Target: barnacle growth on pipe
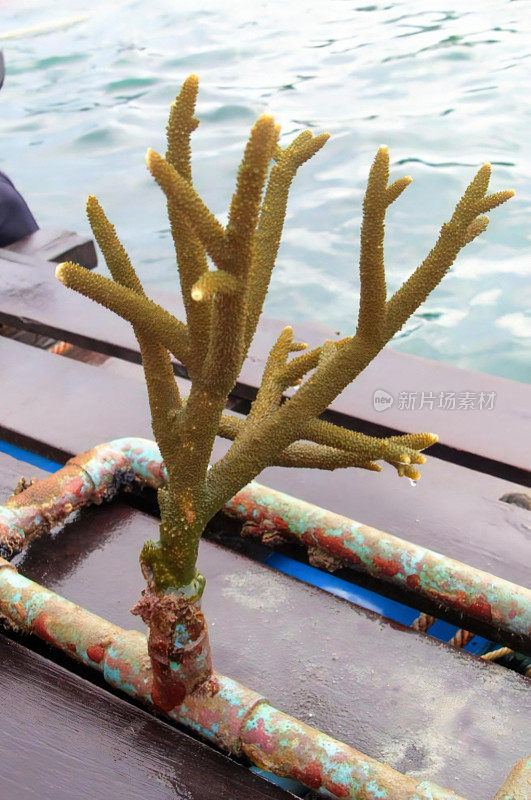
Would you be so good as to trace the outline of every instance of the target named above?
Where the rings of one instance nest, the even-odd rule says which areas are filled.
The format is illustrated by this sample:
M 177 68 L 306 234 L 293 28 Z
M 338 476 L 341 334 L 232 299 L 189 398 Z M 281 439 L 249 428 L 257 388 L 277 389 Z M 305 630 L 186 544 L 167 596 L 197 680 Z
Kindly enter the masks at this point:
M 485 163 L 471 182 L 426 258 L 391 297 L 387 296 L 383 251 L 385 212 L 411 182 L 409 176 L 389 183 L 389 155 L 386 147 L 380 147 L 371 167 L 364 201 L 361 233 L 359 314 L 356 332 L 337 342 L 327 341 L 312 351 L 293 339 L 293 330 L 286 326 L 271 349 L 257 397 L 244 421 L 223 414 L 227 397 L 236 381 L 254 335 L 277 256 L 291 183 L 300 167 L 323 147 L 329 135 L 304 131 L 286 147 L 278 146 L 279 128 L 270 116 L 261 116 L 252 129 L 239 169 L 226 227 L 222 226 L 196 193 L 192 182 L 190 136 L 198 123 L 194 116 L 198 84 L 197 76 L 188 77 L 170 112 L 165 158 L 149 149 L 146 156 L 147 167 L 165 194 L 186 314 L 186 325 L 147 297 L 129 258 L 97 200 L 90 196 L 87 207 L 90 224 L 112 275 L 111 280 L 67 262 L 58 266 L 56 276 L 66 285 L 109 308 L 132 324 L 141 350 L 151 410 L 153 429 L 169 478 L 158 494 L 161 513 L 160 541 L 145 543 L 140 562 L 151 589 L 160 595 L 191 586 L 197 579 L 195 566 L 199 539 L 208 521 L 227 501 L 266 467 L 275 465 L 332 469 L 351 466 L 379 471 L 379 461 L 389 462 L 401 476 L 419 479 L 418 465 L 426 461 L 421 452 L 437 440 L 432 432 L 378 439 L 343 429 L 319 418 L 332 401 L 362 371 L 400 329 L 442 279 L 461 249 L 487 228 L 485 213 L 511 198 L 512 190 L 487 194 L 491 166 Z M 174 377 L 170 353 L 186 367 L 192 384 L 188 398 L 181 397 Z M 208 469 L 216 434 L 234 441 L 225 456 Z M 298 386 L 289 399 L 282 403 L 286 389 Z

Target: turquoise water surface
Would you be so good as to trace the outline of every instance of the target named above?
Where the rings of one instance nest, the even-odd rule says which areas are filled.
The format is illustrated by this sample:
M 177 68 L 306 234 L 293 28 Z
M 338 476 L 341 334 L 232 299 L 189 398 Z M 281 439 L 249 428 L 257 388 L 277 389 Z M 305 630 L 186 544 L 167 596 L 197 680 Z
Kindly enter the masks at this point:
M 286 143 L 303 128 L 333 135 L 323 151 L 303 168 L 294 183 L 285 233 L 265 313 L 289 321 L 317 319 L 346 334 L 353 330 L 358 298 L 357 260 L 361 202 L 369 166 L 379 143 L 390 146 L 393 176 L 412 175 L 414 182 L 389 214 L 386 248 L 389 289 L 394 290 L 427 253 L 464 187 L 484 160 L 493 162 L 492 190 L 513 187 L 518 197 L 492 213 L 488 232 L 461 255 L 456 267 L 392 345 L 400 350 L 519 380 L 530 380 L 529 339 L 531 335 L 529 238 L 531 207 L 529 104 L 531 5 L 525 0 L 463 0 L 451 3 L 417 0 L 368 4 L 335 0 L 323 3 L 273 0 L 238 2 L 91 2 L 37 2 L 0 0 L 0 46 L 6 58 L 7 76 L 0 97 L 0 168 L 9 174 L 26 197 L 40 223 L 87 231 L 83 205 L 89 192 L 97 195 L 115 224 L 145 284 L 168 289 L 177 285 L 163 198 L 144 168 L 143 155 L 148 145 L 163 151 L 163 132 L 170 103 L 184 77 L 193 72 L 200 74 L 199 128 L 194 135 L 195 185 L 222 221 L 233 188 L 235 173 L 249 128 L 260 112 L 271 112 L 281 124 Z

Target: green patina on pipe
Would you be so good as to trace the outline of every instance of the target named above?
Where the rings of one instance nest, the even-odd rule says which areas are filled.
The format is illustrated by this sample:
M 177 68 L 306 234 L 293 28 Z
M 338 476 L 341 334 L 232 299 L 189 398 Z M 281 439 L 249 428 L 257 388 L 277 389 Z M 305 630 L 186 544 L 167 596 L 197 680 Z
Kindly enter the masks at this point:
M 518 649 L 525 653 L 531 649 L 531 592 L 527 589 L 448 557 L 256 483 L 252 482 L 225 504 L 224 511 L 244 522 L 242 534 L 259 536 L 265 543 L 273 544 L 283 540 L 295 541 L 307 547 L 310 559 L 322 566 L 337 568 L 342 565 L 355 567 L 451 609 L 461 611 L 467 619 L 489 624 L 518 638 Z M 20 551 L 28 538 L 45 523 L 54 524 L 64 519 L 74 508 L 113 497 L 121 484 L 134 482 L 157 489 L 165 485 L 166 473 L 158 448 L 153 441 L 132 437 L 110 441 L 70 460 L 64 468 L 43 481 L 38 482 L 0 507 L 0 556 Z
M 529 651 L 531 644 L 531 592 L 527 589 L 453 559 L 293 497 L 252 482 L 233 497 L 225 506 L 225 511 L 242 519 L 245 525 L 242 533 L 259 537 L 265 542 L 296 541 L 308 547 L 309 553 L 321 565 L 332 562 L 332 567 L 353 566 L 368 572 L 372 575 L 413 591 L 421 596 L 462 613 L 468 617 L 514 635 L 518 637 L 522 651 Z
M 235 754 L 247 756 L 254 764 L 280 775 L 297 779 L 312 789 L 325 789 L 334 797 L 355 800 L 463 800 L 454 793 L 428 781 L 418 782 L 336 740 L 271 706 L 262 696 L 231 679 L 213 672 L 210 678 L 168 714 L 170 718 L 187 726 L 219 746 Z M 77 660 L 98 669 L 111 685 L 148 704 L 153 705 L 153 673 L 145 636 L 138 632 L 124 630 L 22 576 L 5 559 L 0 559 L 0 615 L 17 628 L 32 632 Z
M 519 761 L 515 766 L 514 766 L 502 787 L 495 796 L 494 800 L 528 800 L 531 796 L 531 755 Z
M 145 636 L 135 631 L 125 631 L 20 575 L 8 562 L 0 558 L 0 614 L 13 626 L 31 631 L 79 661 L 98 669 L 112 686 L 161 709 L 212 742 L 236 754 L 247 756 L 254 764 L 282 776 L 295 778 L 311 788 L 325 788 L 332 796 L 362 800 L 459 800 L 455 794 L 427 781 L 419 783 L 270 706 L 262 696 L 226 677 L 211 671 L 208 637 L 192 618 L 187 630 L 181 623 L 175 628 L 175 643 L 190 651 L 194 662 L 202 666 L 203 682 L 187 684 L 187 675 L 176 674 L 177 684 L 168 692 L 165 675 L 150 652 Z M 20 533 L 18 545 L 24 544 L 24 524 L 30 532 L 38 531 L 45 507 L 49 521 L 59 521 L 74 507 L 113 495 L 121 479 L 149 484 L 155 488 L 166 479 L 156 445 L 146 440 L 124 439 L 105 444 L 73 460 L 54 476 L 16 496 L 9 507 L 0 507 L 0 524 L 7 538 Z M 412 556 L 415 546 L 253 483 L 237 495 L 227 508 L 242 515 L 245 509 L 247 523 L 271 532 L 271 520 L 277 531 L 297 533 L 301 541 L 311 547 L 327 547 L 335 555 L 353 551 L 361 531 L 373 531 L 372 563 L 367 556 L 366 568 L 384 555 L 390 560 L 390 543 L 397 547 L 404 566 L 422 562 Z M 530 766 L 522 761 L 508 779 L 507 790 L 495 800 L 525 800 L 519 788 L 528 780 Z M 485 574 L 431 552 L 431 558 L 449 563 L 484 579 Z M 189 673 L 193 678 L 199 672 L 192 668 Z

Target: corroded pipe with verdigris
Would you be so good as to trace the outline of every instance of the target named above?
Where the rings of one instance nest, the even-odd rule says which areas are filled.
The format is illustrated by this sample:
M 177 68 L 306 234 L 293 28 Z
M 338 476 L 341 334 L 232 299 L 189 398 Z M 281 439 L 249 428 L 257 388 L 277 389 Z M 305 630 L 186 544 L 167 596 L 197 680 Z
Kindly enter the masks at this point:
M 271 706 L 261 695 L 222 675 L 212 671 L 212 675 L 172 710 L 165 709 L 172 719 L 185 725 L 217 745 L 237 755 L 247 756 L 257 766 L 282 776 L 294 778 L 313 789 L 323 788 L 334 797 L 355 800 L 375 800 L 382 797 L 391 800 L 462 800 L 456 794 L 429 781 L 416 781 L 342 743 Z M 0 558 L 0 615 L 16 628 L 34 633 L 80 662 L 98 669 L 112 686 L 150 705 L 154 705 L 156 693 L 154 674 L 145 636 L 139 632 L 123 630 L 24 577 L 6 560 Z
M 317 565 L 335 569 L 343 565 L 355 567 L 453 610 L 463 613 L 470 622 L 486 623 L 515 638 L 524 652 L 531 648 L 531 592 L 527 589 L 425 548 L 256 483 L 252 482 L 224 505 L 225 512 L 243 521 L 242 534 L 257 536 L 268 545 L 293 540 L 307 547 L 310 559 Z M 11 555 L 20 550 L 28 538 L 46 526 L 60 523 L 74 510 L 86 504 L 112 498 L 120 487 L 136 484 L 157 489 L 165 484 L 166 474 L 157 445 L 149 440 L 137 438 L 123 438 L 101 445 L 71 460 L 54 475 L 35 483 L 0 507 L 0 554 Z M 150 612 L 145 594 L 137 610 L 151 620 L 159 607 L 156 598 Z M 201 593 L 196 590 L 196 608 Z M 196 626 L 199 619 L 192 613 Z

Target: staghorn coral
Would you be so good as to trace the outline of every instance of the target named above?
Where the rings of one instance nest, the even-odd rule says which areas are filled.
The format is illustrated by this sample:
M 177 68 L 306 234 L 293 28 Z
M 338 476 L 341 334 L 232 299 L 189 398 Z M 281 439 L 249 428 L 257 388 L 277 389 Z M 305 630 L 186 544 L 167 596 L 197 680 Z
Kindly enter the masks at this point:
M 195 567 L 199 539 L 208 520 L 240 489 L 269 465 L 329 468 L 353 466 L 378 471 L 380 459 L 394 466 L 399 474 L 418 480 L 417 466 L 426 460 L 421 451 L 436 441 L 435 434 L 424 433 L 378 439 L 338 427 L 318 418 L 331 402 L 373 359 L 439 283 L 462 248 L 487 228 L 485 213 L 511 198 L 512 190 L 487 194 L 491 166 L 485 164 L 470 183 L 427 257 L 395 294 L 387 299 L 383 251 L 385 212 L 412 180 L 408 176 L 389 184 L 389 155 L 386 147 L 380 147 L 371 168 L 363 206 L 360 263 L 361 296 L 356 334 L 311 350 L 293 340 L 293 330 L 286 326 L 270 352 L 259 391 L 245 420 L 223 414 L 227 396 L 235 383 L 256 329 L 279 248 L 289 189 L 299 167 L 319 151 L 329 137 L 305 131 L 284 149 L 278 145 L 279 129 L 268 115 L 259 118 L 251 132 L 239 170 L 226 228 L 219 223 L 195 192 L 192 182 L 190 136 L 198 123 L 194 116 L 198 79 L 193 75 L 186 80 L 169 114 L 166 158 L 148 149 L 146 160 L 148 168 L 166 196 L 187 322 L 179 321 L 148 298 L 115 231 L 96 200 L 90 197 L 86 208 L 92 228 L 112 275 L 112 281 L 68 262 L 57 267 L 57 276 L 62 282 L 131 321 L 140 346 L 148 390 L 154 432 L 168 472 L 168 484 L 158 492 L 161 512 L 160 542 L 147 542 L 140 557 L 144 574 L 157 591 L 186 586 L 198 577 Z M 170 353 L 185 365 L 192 383 L 189 397 L 181 399 L 173 374 Z M 218 434 L 234 441 L 226 455 L 208 469 L 214 438 Z M 285 390 L 295 386 L 299 388 L 283 403 Z

